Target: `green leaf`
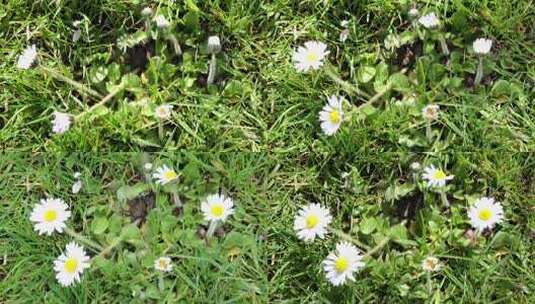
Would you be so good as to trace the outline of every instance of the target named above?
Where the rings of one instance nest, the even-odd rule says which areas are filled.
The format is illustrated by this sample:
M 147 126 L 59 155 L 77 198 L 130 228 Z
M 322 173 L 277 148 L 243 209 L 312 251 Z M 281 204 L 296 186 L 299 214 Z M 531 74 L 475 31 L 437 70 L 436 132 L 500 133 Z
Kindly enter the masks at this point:
M 496 97 L 509 96 L 510 96 L 511 92 L 511 86 L 509 82 L 505 80 L 498 80 L 493 86 L 491 90 L 492 95 Z
M 359 226 L 360 230 L 363 234 L 370 234 L 376 230 L 378 228 L 379 224 L 377 220 L 376 219 L 372 217 L 373 218 L 366 218 L 361 222 Z
M 149 185 L 144 183 L 138 183 L 132 186 L 126 185 L 122 186 L 117 190 L 116 194 L 119 201 L 125 201 L 133 199 L 149 189 Z
M 376 73 L 376 69 L 374 67 L 370 66 L 361 66 L 358 71 L 357 75 L 359 82 L 363 83 L 367 83 L 372 80 Z
M 415 185 L 413 184 L 408 183 L 402 184 L 395 183 L 387 188 L 385 192 L 385 199 L 388 201 L 394 201 L 399 199 L 405 196 L 411 192 L 415 189 Z
M 398 73 L 391 75 L 389 79 L 389 82 L 392 87 L 392 89 L 398 91 L 402 92 L 406 92 L 410 91 L 410 85 L 409 80 L 407 76 L 401 73 Z
M 107 218 L 103 217 L 98 217 L 93 220 L 91 227 L 92 232 L 97 235 L 101 234 L 105 232 L 109 225 L 109 222 Z

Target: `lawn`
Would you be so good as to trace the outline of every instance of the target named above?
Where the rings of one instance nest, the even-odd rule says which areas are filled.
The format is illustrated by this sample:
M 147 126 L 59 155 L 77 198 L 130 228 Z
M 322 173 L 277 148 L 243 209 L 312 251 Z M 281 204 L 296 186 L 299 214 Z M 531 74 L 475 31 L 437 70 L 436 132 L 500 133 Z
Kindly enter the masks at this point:
M 535 299 L 535 101 L 535 4 L 529 0 L 493 1 L 458 0 L 446 1 L 367 0 L 363 1 L 229 1 L 142 1 L 130 0 L 50 1 L 7 0 L 0 9 L 0 148 L 0 303 L 533 303 Z M 82 245 L 90 267 L 81 270 L 81 259 L 71 265 L 80 277 L 62 285 L 57 273 L 69 274 L 67 243 Z M 61 200 L 69 211 L 34 216 L 40 204 Z M 47 234 L 36 227 L 60 221 L 66 225 Z M 346 253 L 336 250 L 343 241 L 356 252 Z M 331 274 L 343 276 L 341 285 L 334 282 Z M 216 205 L 231 200 L 234 206 Z M 311 217 L 312 204 L 320 205 Z

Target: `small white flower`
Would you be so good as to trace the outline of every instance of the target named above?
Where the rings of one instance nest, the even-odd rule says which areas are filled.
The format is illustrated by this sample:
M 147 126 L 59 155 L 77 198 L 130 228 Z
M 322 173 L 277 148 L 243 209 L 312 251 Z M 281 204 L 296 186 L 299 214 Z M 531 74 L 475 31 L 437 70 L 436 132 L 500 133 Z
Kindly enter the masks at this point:
M 71 188 L 73 194 L 76 194 L 81 190 L 82 186 L 82 182 L 81 180 L 77 180 L 72 186 L 72 190 Z
M 307 242 L 313 241 L 316 237 L 323 238 L 327 232 L 327 226 L 332 222 L 332 217 L 328 209 L 323 207 L 318 204 L 310 204 L 300 209 L 298 213 L 295 217 L 294 224 L 294 229 L 299 239 L 303 240 Z
M 51 235 L 55 231 L 62 233 L 66 225 L 65 223 L 72 213 L 68 209 L 68 207 L 62 199 L 57 199 L 51 198 L 49 199 L 41 199 L 39 203 L 35 205 L 30 216 L 30 221 L 34 222 L 34 228 L 40 235 L 43 234 Z
M 319 113 L 319 119 L 321 123 L 321 129 L 326 135 L 330 136 L 336 133 L 340 126 L 344 118 L 344 113 L 342 108 L 343 98 L 333 95 L 328 98 L 328 102 L 322 109 Z
M 412 18 L 416 18 L 419 14 L 419 12 L 417 8 L 413 8 L 409 10 L 408 15 Z
M 155 260 L 154 265 L 155 269 L 164 272 L 170 272 L 172 269 L 172 265 L 171 260 L 170 258 L 165 256 L 166 257 L 161 257 Z
M 234 212 L 233 207 L 234 205 L 232 199 L 223 195 L 217 194 L 213 194 L 206 197 L 204 201 L 201 202 L 201 211 L 203 212 L 205 220 L 210 221 L 219 221 L 223 222 Z
M 37 52 L 36 45 L 34 44 L 25 49 L 22 54 L 18 57 L 17 66 L 17 68 L 22 69 L 29 69 L 37 59 Z
M 362 256 L 357 248 L 347 242 L 341 242 L 336 245 L 336 250 L 330 253 L 324 261 L 323 260 L 324 269 L 327 279 L 335 286 L 343 285 L 348 280 L 355 282 L 354 273 L 365 265 L 362 261 L 363 256 Z
M 79 179 L 81 177 L 81 173 L 79 172 L 75 172 L 73 175 L 73 176 L 75 179 Z
M 82 24 L 83 20 L 77 20 L 73 22 L 73 26 L 77 28 Z
M 442 266 L 437 258 L 432 256 L 427 256 L 422 262 L 421 266 L 423 269 L 424 270 L 428 272 L 434 272 L 440 270 L 441 266 Z
M 481 232 L 486 229 L 492 229 L 494 226 L 502 221 L 504 216 L 504 212 L 502 207 L 500 203 L 489 197 L 482 197 L 476 201 L 472 207 L 468 210 L 468 214 L 472 227 L 479 232 Z
M 418 22 L 424 26 L 424 27 L 429 29 L 438 27 L 440 24 L 440 22 L 438 18 L 435 14 L 434 12 L 431 13 L 423 16 L 418 19 Z
M 153 164 L 151 163 L 145 163 L 144 165 L 144 169 L 147 171 L 151 171 L 153 167 Z
M 169 119 L 171 117 L 172 111 L 173 106 L 168 104 L 163 104 L 157 107 L 156 106 L 155 113 L 156 117 L 163 120 Z
M 155 173 L 153 174 L 153 178 L 157 179 L 156 183 L 163 185 L 176 180 L 178 178 L 178 174 L 172 169 L 165 165 L 161 167 L 157 168 Z
M 452 175 L 446 175 L 446 174 L 442 169 L 438 169 L 433 165 L 427 166 L 429 167 L 424 168 L 424 174 L 422 175 L 423 179 L 424 179 L 428 181 L 426 182 L 428 187 L 443 187 L 446 185 L 446 181 L 451 180 L 455 177 Z
M 417 162 L 412 162 L 410 166 L 411 170 L 415 171 L 419 171 L 421 168 L 421 164 Z
M 489 53 L 491 49 L 493 42 L 492 40 L 483 38 L 478 38 L 480 39 L 476 39 L 473 43 L 473 49 L 476 54 L 484 55 Z
M 52 122 L 53 126 L 52 127 L 52 131 L 57 134 L 62 134 L 66 132 L 70 127 L 72 122 L 71 120 L 71 116 L 68 114 L 55 111 L 54 114 L 54 118 Z
M 54 262 L 54 269 L 56 272 L 56 278 L 61 285 L 65 287 L 71 285 L 76 282 L 80 282 L 80 276 L 84 271 L 86 269 L 90 267 L 89 260 L 89 256 L 87 256 L 83 248 L 74 242 L 70 242 L 66 247 L 66 251 L 59 256 Z
M 170 26 L 170 22 L 162 15 L 157 15 L 156 17 L 155 15 L 154 21 L 155 21 L 158 28 L 162 29 L 166 29 Z
M 349 20 L 342 20 L 340 24 L 342 27 L 347 28 L 349 25 Z
M 149 17 L 152 16 L 153 12 L 152 8 L 150 7 L 146 7 L 141 11 L 141 15 L 145 17 Z
M 208 53 L 214 53 L 216 54 L 220 52 L 221 48 L 220 38 L 217 36 L 210 36 L 208 39 L 207 45 Z
M 312 69 L 312 70 L 319 69 L 323 64 L 324 58 L 330 53 L 327 51 L 327 47 L 324 43 L 316 41 L 309 41 L 305 42 L 304 46 L 299 46 L 297 50 L 293 53 L 293 59 L 295 67 L 299 72 L 306 72 Z
M 439 105 L 433 104 L 429 104 L 431 105 L 426 105 L 422 110 L 422 116 L 426 119 L 430 121 L 432 121 L 438 119 L 440 111 L 440 109 Z
M 78 29 L 73 32 L 72 40 L 73 42 L 77 42 L 81 37 L 82 32 L 80 31 L 82 30 Z
M 343 29 L 340 33 L 339 37 L 339 41 L 341 42 L 345 42 L 349 36 L 350 32 L 349 29 Z

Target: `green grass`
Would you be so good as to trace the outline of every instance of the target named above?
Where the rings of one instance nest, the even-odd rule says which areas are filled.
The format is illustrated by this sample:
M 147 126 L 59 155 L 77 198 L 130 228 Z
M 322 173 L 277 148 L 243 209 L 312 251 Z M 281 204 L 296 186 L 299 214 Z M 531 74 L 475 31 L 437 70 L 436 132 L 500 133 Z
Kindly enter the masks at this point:
M 420 51 L 408 66 L 399 63 L 406 53 L 386 49 L 384 41 L 390 35 L 410 32 L 406 1 L 380 0 L 352 1 L 165 1 L 152 5 L 178 24 L 173 30 L 185 54 L 176 57 L 162 38 L 157 39 L 146 67 L 136 67 L 131 55 L 135 47 L 124 53 L 117 43 L 144 28 L 139 1 L 36 1 L 8 0 L 0 11 L 0 149 L 0 303 L 354 303 L 530 303 L 534 301 L 535 163 L 535 34 L 533 1 L 418 1 L 419 11 L 434 11 L 445 21 L 452 53 L 446 61 L 437 44 L 426 38 Z M 367 98 L 347 92 L 322 70 L 306 74 L 297 73 L 291 61 L 292 51 L 308 39 L 325 42 L 331 52 L 327 60 L 342 79 L 373 95 L 379 72 L 371 82 L 358 81 L 361 67 L 386 68 L 386 78 L 406 68 L 407 84 L 399 83 L 372 107 L 355 113 L 332 138 L 322 134 L 317 116 L 329 95 L 340 94 L 357 107 Z M 130 235 L 104 259 L 96 259 L 77 285 L 64 289 L 56 282 L 52 263 L 72 238 L 66 235 L 38 236 L 28 218 L 34 205 L 43 197 L 62 197 L 74 213 L 67 225 L 103 246 L 109 244 L 124 230 Z M 320 263 L 341 238 L 331 233 L 328 238 L 307 245 L 297 239 L 293 230 L 293 217 L 302 205 L 316 201 L 328 207 L 334 218 L 332 226 L 371 248 L 389 234 L 395 238 L 366 261 L 366 267 L 356 274 L 356 282 L 334 288 L 326 280 Z M 155 205 L 140 228 L 133 227 L 127 203 L 117 194 L 141 182 L 145 161 L 173 166 L 181 175 L 176 186 L 185 208 L 177 215 L 169 189 L 155 188 Z M 127 87 L 103 106 L 80 119 L 63 135 L 53 135 L 50 124 L 55 110 L 79 115 L 101 100 L 36 68 L 23 71 L 14 68 L 18 56 L 27 45 L 37 44 L 41 64 L 106 96 L 121 80 Z M 199 202 L 206 194 L 222 190 L 236 202 L 236 212 L 224 227 L 225 234 L 208 246 L 197 233 L 203 223 Z M 506 221 L 471 242 L 464 233 L 471 227 L 465 212 L 473 200 L 486 194 L 503 203 Z M 444 208 L 437 194 L 426 189 L 409 167 L 414 162 L 439 165 L 455 176 L 448 191 L 451 209 Z M 496 44 L 485 62 L 486 84 L 473 88 L 469 83 L 478 63 L 469 46 L 478 37 L 491 37 Z M 218 55 L 218 77 L 215 85 L 205 86 L 209 57 L 204 50 L 208 35 L 220 35 L 224 51 Z M 175 267 L 160 291 L 152 261 L 163 254 L 173 257 Z M 173 117 L 165 125 L 161 138 L 151 109 L 162 102 L 174 105 Z M 432 136 L 426 136 L 426 123 L 419 115 L 423 106 L 432 103 L 441 105 L 440 119 L 432 124 Z M 445 265 L 429 282 L 419 264 L 428 254 L 436 255 Z M 344 44 L 338 40 L 341 20 L 350 20 L 350 37 Z M 77 196 L 71 193 L 74 171 L 82 172 L 83 189 Z M 80 41 L 72 43 L 73 21 L 85 18 Z M 395 102 L 414 96 L 414 106 L 398 106 Z M 96 224 L 104 219 L 109 224 L 102 232 Z M 402 213 L 414 207 L 407 217 Z M 148 106 L 140 105 L 148 97 Z

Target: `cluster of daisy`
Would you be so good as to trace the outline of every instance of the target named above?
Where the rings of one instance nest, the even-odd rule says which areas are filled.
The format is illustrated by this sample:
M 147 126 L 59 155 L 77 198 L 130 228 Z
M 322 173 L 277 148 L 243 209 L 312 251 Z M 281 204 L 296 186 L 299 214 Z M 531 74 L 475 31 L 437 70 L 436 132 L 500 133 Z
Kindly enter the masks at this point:
M 296 70 L 303 73 L 318 70 L 324 65 L 330 52 L 325 43 L 318 41 L 307 41 L 293 52 L 292 59 Z M 339 96 L 333 95 L 328 98 L 327 103 L 322 109 L 319 114 L 319 119 L 323 133 L 328 136 L 334 135 L 340 127 L 344 119 L 343 105 L 344 99 Z M 492 45 L 492 40 L 483 38 L 479 38 L 473 42 L 473 51 L 479 58 L 479 63 L 477 71 L 475 83 L 478 84 L 481 80 L 483 72 L 482 57 L 490 52 Z M 440 28 L 441 22 L 434 12 L 419 17 L 419 12 L 415 7 L 409 11 L 409 15 L 413 18 L 418 18 L 416 22 L 428 30 L 436 30 Z M 422 111 L 422 116 L 429 122 L 438 119 L 440 108 L 435 104 L 431 104 L 424 107 Z M 342 23 L 343 30 L 340 34 L 339 41 L 344 42 L 348 37 L 349 33 L 348 26 L 349 22 L 345 19 Z M 446 56 L 449 53 L 444 35 L 440 35 L 441 45 Z
M 344 241 L 337 244 L 335 250 L 328 254 L 323 263 L 323 267 L 326 274 L 326 278 L 335 286 L 342 285 L 348 281 L 355 281 L 354 273 L 365 266 L 363 259 L 364 257 L 359 249 L 350 243 Z M 329 231 L 329 226 L 333 219 L 328 209 L 318 204 L 313 203 L 305 206 L 300 209 L 295 216 L 293 228 L 295 230 L 297 237 L 305 242 L 313 242 L 316 238 L 324 239 Z M 486 229 L 491 229 L 503 219 L 504 212 L 500 203 L 489 197 L 482 197 L 475 202 L 468 210 L 468 215 L 471 224 L 479 233 Z M 443 188 L 446 186 L 446 182 L 453 179 L 454 175 L 448 175 L 441 169 L 436 168 L 433 164 L 424 169 L 422 177 L 428 187 L 438 187 Z M 426 271 L 436 271 L 440 268 L 440 264 L 437 258 L 429 256 L 422 263 L 422 268 Z

